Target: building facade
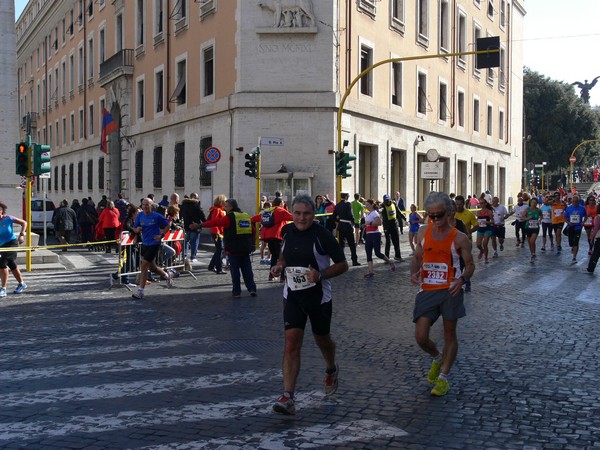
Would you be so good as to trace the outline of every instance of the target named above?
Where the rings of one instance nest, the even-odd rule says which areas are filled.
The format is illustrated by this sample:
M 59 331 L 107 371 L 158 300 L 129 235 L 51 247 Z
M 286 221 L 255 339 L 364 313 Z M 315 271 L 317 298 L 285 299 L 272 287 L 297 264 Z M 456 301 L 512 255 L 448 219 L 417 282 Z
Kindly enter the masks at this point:
M 430 189 L 469 194 L 490 190 L 505 201 L 520 190 L 522 147 L 522 55 L 520 41 L 525 11 L 517 0 L 199 0 L 69 0 L 63 1 L 31 0 L 16 24 L 20 117 L 29 113 L 36 118 L 33 140 L 53 146 L 49 197 L 56 199 L 106 195 L 114 199 L 119 191 L 135 202 L 148 193 L 162 194 L 199 192 L 203 205 L 208 206 L 215 195 L 224 194 L 238 198 L 245 210 L 254 210 L 257 180 L 244 175 L 245 155 L 262 142 L 260 192 L 272 195 L 277 189 L 289 197 L 299 192 L 335 194 L 335 150 L 342 148 L 356 156 L 351 177 L 343 179 L 343 190 L 374 198 L 399 190 L 408 203 L 421 203 Z M 473 55 L 446 56 L 453 53 L 473 51 L 475 39 L 488 36 L 501 36 L 500 68 L 476 70 Z M 361 78 L 348 94 L 341 121 L 342 143 L 337 143 L 337 113 L 341 99 L 354 78 L 373 63 L 400 56 L 410 59 L 381 65 Z M 118 122 L 119 130 L 107 137 L 107 154 L 100 151 L 104 108 Z M 421 172 L 434 152 L 443 169 L 440 180 L 423 179 Z M 210 164 L 205 160 L 205 149 L 216 147 L 222 158 Z

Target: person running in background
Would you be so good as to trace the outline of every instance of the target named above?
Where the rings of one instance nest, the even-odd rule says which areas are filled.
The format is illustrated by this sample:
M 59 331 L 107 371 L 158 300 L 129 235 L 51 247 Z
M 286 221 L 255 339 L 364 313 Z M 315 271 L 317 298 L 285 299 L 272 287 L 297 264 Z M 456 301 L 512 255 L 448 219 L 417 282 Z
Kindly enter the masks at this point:
M 448 377 L 458 351 L 458 340 L 456 332 L 458 320 L 466 315 L 463 298 L 463 286 L 473 275 L 475 268 L 471 252 L 471 244 L 466 235 L 451 226 L 447 217 L 454 206 L 446 193 L 431 192 L 425 202 L 425 207 L 430 223 L 420 228 L 416 250 L 411 263 L 411 283 L 421 285 L 421 290 L 416 296 L 413 317 L 415 325 L 415 339 L 420 348 L 434 358 L 427 376 L 428 381 L 434 385 L 431 391 L 431 395 L 440 396 L 446 395 L 450 388 Z M 444 348 L 441 354 L 436 344 L 430 337 L 430 329 L 441 315 L 443 319 L 444 337 Z M 463 258 L 465 265 L 464 271 L 461 271 L 459 257 Z
M 584 227 L 586 234 L 589 246 L 588 255 L 592 255 L 593 239 L 591 238 L 591 234 L 595 217 L 598 213 L 598 206 L 595 197 L 590 195 L 586 200 L 585 204 L 586 214 L 586 218 L 584 223 Z
M 541 207 L 542 219 L 542 244 L 541 251 L 546 252 L 546 248 L 547 236 L 551 244 L 550 251 L 554 251 L 554 243 L 552 221 L 552 207 L 551 205 L 552 199 L 550 195 L 546 195 L 544 198 L 544 203 Z
M 373 199 L 367 199 L 365 205 L 368 213 L 365 219 L 365 250 L 367 258 L 368 271 L 364 276 L 364 278 L 369 278 L 374 277 L 372 253 L 375 252 L 376 256 L 390 264 L 391 271 L 394 272 L 396 268 L 394 261 L 381 252 L 381 232 L 378 230 L 382 223 L 381 218 L 377 210 Z
M 567 206 L 565 202 L 562 199 L 560 191 L 556 191 L 553 195 L 553 200 L 551 205 L 552 209 L 552 223 L 555 239 L 556 241 L 557 255 L 560 255 L 562 248 L 561 244 L 562 238 L 562 232 L 565 222 L 564 212 Z
M 410 208 L 410 212 L 408 220 L 409 224 L 409 243 L 411 247 L 412 251 L 410 256 L 414 256 L 417 240 L 416 241 L 418 231 L 420 227 L 423 222 L 423 218 L 421 216 L 417 211 L 417 205 L 411 204 Z
M 527 237 L 531 256 L 530 263 L 534 264 L 537 257 L 536 252 L 536 240 L 538 236 L 540 228 L 540 222 L 542 217 L 542 213 L 538 207 L 538 201 L 536 197 L 532 197 L 529 202 L 529 207 L 525 214 L 526 224 L 526 230 L 525 230 Z
M 514 224 L 515 226 L 516 246 L 523 248 L 526 240 L 526 234 L 525 230 L 526 222 L 525 215 L 529 207 L 524 201 L 529 199 L 526 193 L 523 195 L 519 196 L 517 200 L 517 204 L 513 208 L 513 212 L 515 215 L 515 220 Z
M 485 256 L 485 264 L 488 264 L 488 248 L 489 240 L 492 235 L 492 226 L 494 222 L 493 215 L 493 208 L 483 196 L 479 201 L 479 209 L 476 216 L 478 225 L 477 232 L 477 246 L 480 252 L 477 259 L 481 260 Z
M 310 319 L 312 333 L 325 361 L 324 387 L 326 396 L 334 395 L 338 387 L 339 366 L 336 362 L 336 345 L 330 334 L 332 311 L 332 287 L 330 279 L 346 272 L 348 267 L 343 251 L 334 236 L 315 222 L 315 204 L 310 196 L 301 194 L 293 198 L 292 205 L 293 224 L 289 224 L 283 228 L 283 243 L 281 257 L 271 271 L 273 277 L 279 277 L 285 269 L 286 283 L 283 290 L 284 305 L 283 316 L 285 327 L 285 349 L 283 363 L 284 392 L 273 405 L 273 410 L 279 414 L 292 415 L 296 414 L 295 401 L 295 389 L 301 363 L 301 351 L 307 319 Z
M 472 241 L 472 233 L 476 231 L 478 227 L 478 223 L 476 218 L 473 212 L 465 208 L 465 198 L 461 195 L 455 196 L 455 202 L 456 210 L 455 215 L 456 219 L 461 220 L 464 224 L 467 230 L 466 236 Z
M 494 222 L 492 225 L 492 234 L 491 238 L 493 251 L 493 258 L 497 258 L 498 254 L 497 252 L 498 248 L 497 244 L 498 242 L 500 251 L 504 251 L 505 231 L 505 221 L 512 213 L 508 214 L 507 208 L 499 203 L 499 198 L 495 196 L 492 198 L 493 216 Z
M 586 217 L 586 210 L 584 206 L 580 205 L 580 200 L 578 195 L 573 195 L 571 203 L 565 210 L 564 215 L 568 227 L 567 231 L 569 244 L 571 248 L 572 256 L 572 265 L 577 262 L 577 256 L 579 248 L 579 242 L 582 230 Z
M 15 294 L 20 294 L 27 288 L 27 284 L 24 282 L 23 277 L 16 263 L 17 251 L 11 251 L 11 249 L 16 248 L 24 242 L 26 229 L 28 225 L 26 221 L 6 214 L 7 206 L 4 202 L 0 202 L 0 250 L 0 280 L 1 284 L 0 291 L 0 297 L 7 297 L 8 272 L 9 268 L 18 283 L 14 291 Z M 15 235 L 13 228 L 15 222 L 21 229 L 19 234 Z

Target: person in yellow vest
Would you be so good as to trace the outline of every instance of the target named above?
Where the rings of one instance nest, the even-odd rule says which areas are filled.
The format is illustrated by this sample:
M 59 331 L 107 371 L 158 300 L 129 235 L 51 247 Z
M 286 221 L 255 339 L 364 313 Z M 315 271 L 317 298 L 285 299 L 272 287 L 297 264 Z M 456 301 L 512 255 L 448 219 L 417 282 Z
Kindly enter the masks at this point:
M 383 197 L 383 203 L 380 212 L 382 222 L 384 230 L 384 234 L 386 239 L 384 254 L 389 258 L 391 246 L 393 243 L 395 254 L 394 259 L 401 261 L 402 259 L 399 244 L 398 220 L 402 220 L 401 218 L 406 221 L 406 218 L 400 210 L 395 202 L 392 202 L 389 195 L 385 194 Z
M 241 298 L 241 286 L 240 271 L 243 278 L 245 286 L 252 297 L 256 297 L 257 295 L 250 257 L 250 254 L 253 250 L 253 230 L 250 216 L 246 213 L 241 211 L 236 200 L 231 197 L 225 201 L 224 209 L 226 214 L 222 217 L 213 219 L 202 223 L 202 227 L 223 227 L 224 231 L 224 247 L 225 253 L 229 255 L 230 271 L 232 282 L 232 294 L 233 298 Z
M 445 395 L 450 389 L 448 376 L 458 351 L 458 341 L 456 331 L 458 319 L 466 315 L 463 298 L 463 286 L 473 275 L 475 268 L 471 251 L 471 244 L 465 234 L 457 231 L 448 221 L 449 215 L 454 207 L 448 195 L 440 192 L 431 192 L 427 198 L 424 205 L 430 222 L 419 229 L 417 239 L 417 246 L 411 264 L 411 283 L 421 285 L 421 290 L 416 296 L 413 314 L 416 341 L 421 349 L 433 357 L 427 380 L 434 385 L 430 394 L 437 396 Z M 430 337 L 430 331 L 432 326 L 441 315 L 443 319 L 444 337 L 444 348 L 441 354 L 436 344 Z M 461 270 L 460 257 L 464 260 L 464 269 Z

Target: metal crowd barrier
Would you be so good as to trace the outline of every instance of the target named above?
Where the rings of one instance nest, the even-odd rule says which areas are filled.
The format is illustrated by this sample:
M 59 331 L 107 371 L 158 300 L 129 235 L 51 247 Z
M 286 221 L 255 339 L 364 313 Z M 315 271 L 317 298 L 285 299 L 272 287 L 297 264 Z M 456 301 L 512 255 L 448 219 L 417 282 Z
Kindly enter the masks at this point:
M 184 257 L 185 251 L 185 235 L 182 229 L 168 231 L 161 242 L 161 247 L 158 253 L 155 261 L 157 265 L 166 271 L 179 271 L 179 273 L 189 273 L 194 279 L 198 279 L 192 272 Z M 136 277 L 140 275 L 141 271 L 141 242 L 136 242 L 136 235 L 123 231 L 120 236 L 118 242 L 118 253 L 119 255 L 118 268 L 116 275 L 116 281 L 113 277 L 114 274 L 110 274 L 111 287 L 117 285 L 123 286 L 130 290 L 132 289 L 128 284 L 122 283 L 122 276 L 131 276 Z M 178 255 L 171 245 L 169 245 L 175 242 L 179 242 L 181 246 L 181 251 Z

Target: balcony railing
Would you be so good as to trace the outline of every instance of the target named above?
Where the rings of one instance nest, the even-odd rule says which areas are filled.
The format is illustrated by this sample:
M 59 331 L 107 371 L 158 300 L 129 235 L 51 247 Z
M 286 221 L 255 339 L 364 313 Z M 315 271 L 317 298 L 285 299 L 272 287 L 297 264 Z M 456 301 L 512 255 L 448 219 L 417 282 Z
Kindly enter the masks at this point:
M 109 58 L 100 64 L 100 78 L 104 78 L 112 73 L 123 69 L 127 67 L 128 68 L 132 69 L 134 64 L 134 49 L 124 49 L 119 51 Z

